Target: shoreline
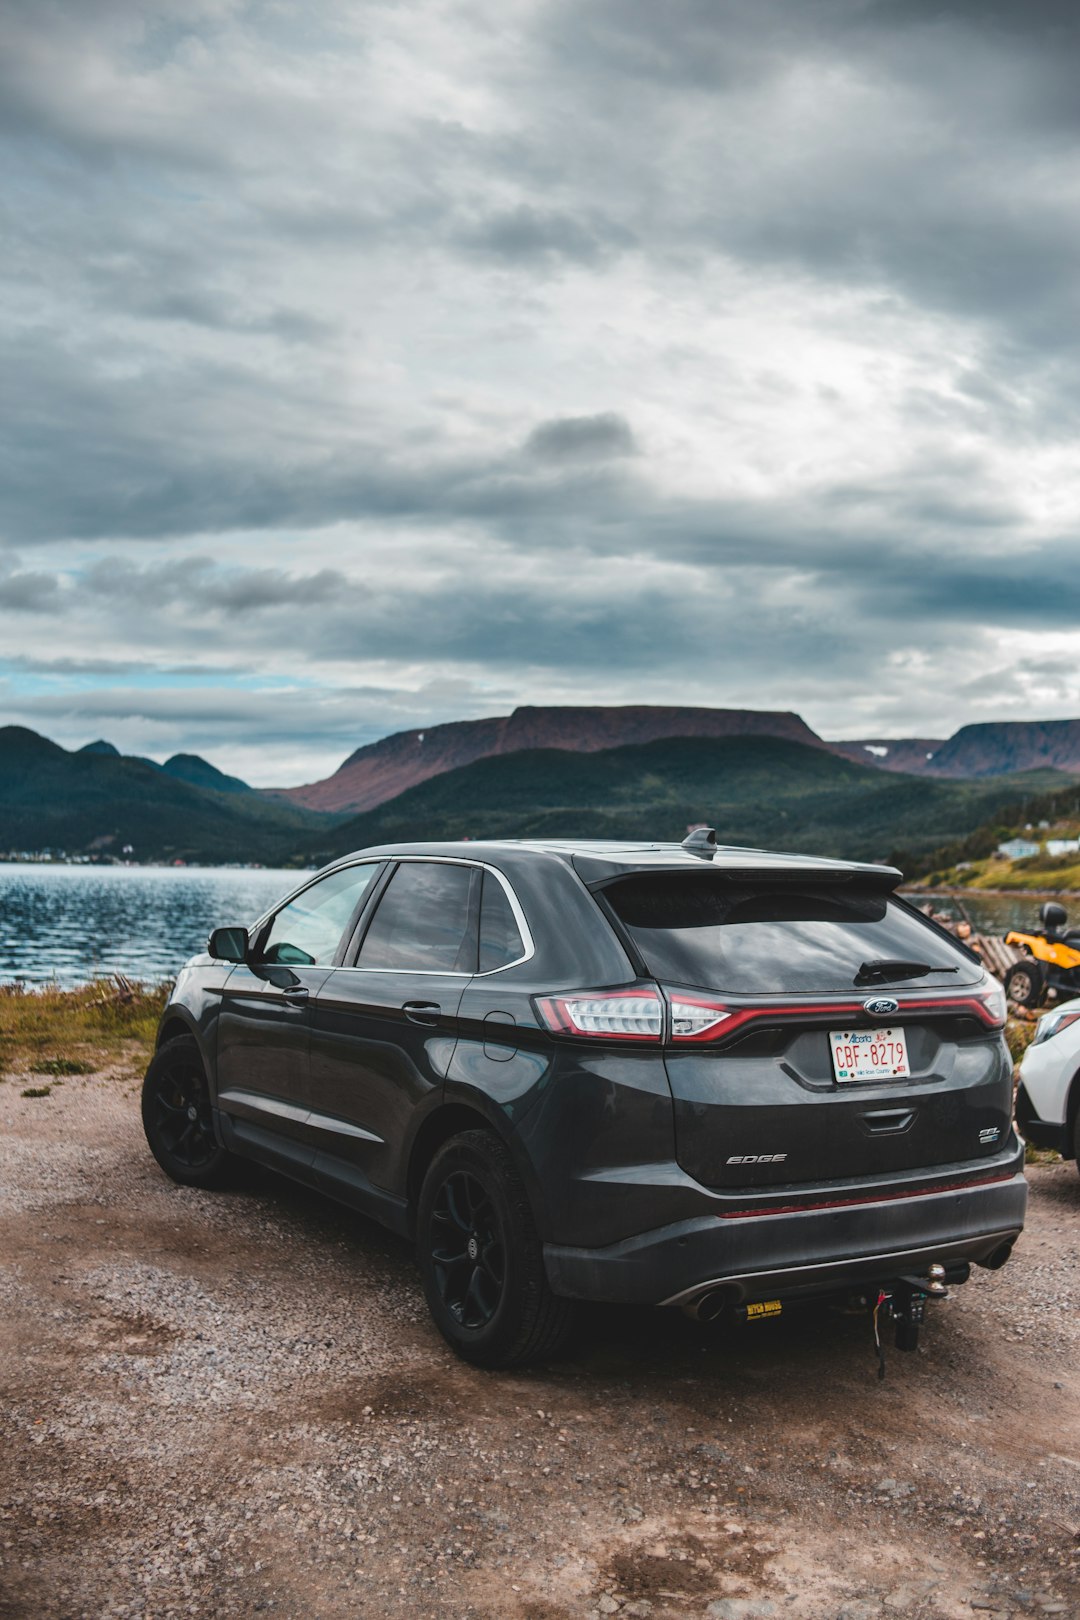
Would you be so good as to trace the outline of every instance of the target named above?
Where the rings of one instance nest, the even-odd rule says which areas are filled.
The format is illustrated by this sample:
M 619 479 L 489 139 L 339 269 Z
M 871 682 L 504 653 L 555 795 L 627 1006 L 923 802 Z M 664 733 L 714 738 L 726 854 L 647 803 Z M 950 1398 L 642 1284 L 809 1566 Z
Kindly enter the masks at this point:
M 932 887 L 911 886 L 901 883 L 896 892 L 906 895 L 930 898 L 937 896 L 957 897 L 1024 898 L 1047 900 L 1075 897 L 1080 897 L 1080 889 L 1007 888 L 993 887 L 980 888 L 939 885 Z

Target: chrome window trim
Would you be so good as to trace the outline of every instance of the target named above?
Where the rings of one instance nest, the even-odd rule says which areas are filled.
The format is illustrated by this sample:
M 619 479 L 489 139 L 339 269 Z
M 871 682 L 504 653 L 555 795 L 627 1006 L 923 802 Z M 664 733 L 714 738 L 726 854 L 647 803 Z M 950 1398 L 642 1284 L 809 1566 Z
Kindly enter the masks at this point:
M 356 973 L 391 973 L 403 976 L 443 977 L 469 979 L 479 977 L 490 977 L 531 960 L 535 955 L 535 943 L 519 901 L 509 881 L 502 872 L 487 862 L 456 857 L 404 854 L 383 858 L 397 863 L 452 864 L 492 873 L 502 887 L 511 907 L 524 947 L 523 953 L 512 961 L 484 972 L 470 973 L 457 970 L 381 968 L 366 968 L 353 964 L 343 964 L 333 972 L 346 971 Z

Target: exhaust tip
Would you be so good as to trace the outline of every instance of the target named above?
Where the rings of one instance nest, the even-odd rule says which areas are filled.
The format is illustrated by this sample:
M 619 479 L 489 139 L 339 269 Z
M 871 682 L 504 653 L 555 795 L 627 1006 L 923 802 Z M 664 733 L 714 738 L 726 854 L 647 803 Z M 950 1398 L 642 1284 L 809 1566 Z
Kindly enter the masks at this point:
M 701 1323 L 710 1323 L 716 1321 L 727 1307 L 738 1303 L 742 1296 L 742 1290 L 736 1283 L 707 1290 L 690 1302 L 685 1308 L 692 1317 Z
M 1010 1239 L 1000 1245 L 987 1256 L 978 1262 L 984 1269 L 996 1270 L 1000 1269 L 1006 1264 L 1010 1257 L 1015 1243 L 1015 1239 Z

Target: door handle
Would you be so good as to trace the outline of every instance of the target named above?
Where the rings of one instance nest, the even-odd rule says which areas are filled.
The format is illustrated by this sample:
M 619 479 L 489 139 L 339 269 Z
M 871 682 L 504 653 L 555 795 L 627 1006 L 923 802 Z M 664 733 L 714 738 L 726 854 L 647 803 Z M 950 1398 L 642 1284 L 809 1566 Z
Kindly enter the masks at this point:
M 310 993 L 309 987 L 302 985 L 286 988 L 281 992 L 282 996 L 288 999 L 304 999 L 308 997 Z
M 439 1004 L 427 1002 L 408 1002 L 401 1006 L 406 1018 L 413 1023 L 429 1027 L 435 1026 L 441 1011 Z

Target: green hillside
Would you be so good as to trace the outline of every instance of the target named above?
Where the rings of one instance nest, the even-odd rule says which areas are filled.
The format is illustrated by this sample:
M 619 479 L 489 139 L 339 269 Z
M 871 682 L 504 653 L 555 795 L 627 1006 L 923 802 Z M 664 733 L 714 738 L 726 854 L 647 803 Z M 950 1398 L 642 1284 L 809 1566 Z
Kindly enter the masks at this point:
M 960 782 L 892 775 L 805 744 L 772 737 L 670 739 L 590 753 L 537 749 L 482 759 L 435 777 L 375 809 L 344 822 L 259 794 L 226 777 L 226 791 L 204 785 L 220 775 L 202 760 L 180 762 L 183 774 L 99 748 L 70 752 L 24 728 L 0 728 L 0 853 L 50 849 L 109 858 L 131 846 L 135 860 L 256 861 L 272 864 L 323 860 L 373 843 L 425 839 L 549 836 L 681 839 L 693 822 L 714 825 L 722 841 L 857 858 L 886 858 L 901 849 L 916 868 L 930 851 L 965 840 L 973 829 L 1073 780 L 1052 772 Z
M 129 843 L 137 860 L 259 861 L 269 864 L 290 859 L 327 818 L 253 793 L 212 791 L 189 783 L 151 763 L 94 749 L 71 752 L 23 727 L 0 728 L 0 852 L 53 850 L 118 857 Z
M 899 847 L 917 854 L 962 836 L 1000 807 L 1070 780 L 1050 771 L 972 782 L 918 779 L 884 773 L 810 746 L 767 737 L 723 739 L 673 739 L 585 754 L 551 750 L 528 751 L 479 760 L 412 788 L 386 804 L 341 823 L 310 841 L 312 858 L 327 859 L 374 843 L 417 839 L 550 836 L 681 839 L 692 822 L 713 824 L 722 842 L 770 846 L 851 858 L 883 858 Z

